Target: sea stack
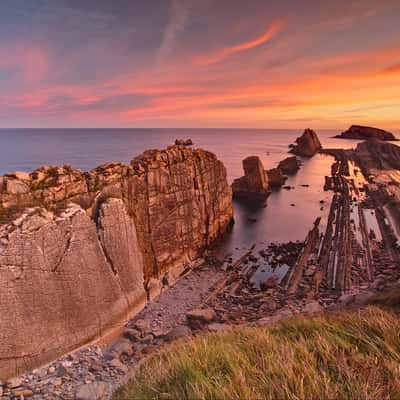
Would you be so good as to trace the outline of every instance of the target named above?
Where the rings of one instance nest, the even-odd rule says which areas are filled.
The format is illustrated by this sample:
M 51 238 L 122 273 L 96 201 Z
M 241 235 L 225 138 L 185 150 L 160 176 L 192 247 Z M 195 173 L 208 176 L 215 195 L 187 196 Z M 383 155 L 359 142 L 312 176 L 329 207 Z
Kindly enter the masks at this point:
M 281 187 L 285 182 L 287 180 L 287 176 L 285 176 L 280 168 L 278 167 L 279 168 L 274 168 L 266 171 L 267 173 L 269 186 L 277 188 L 277 187 Z
M 300 163 L 296 156 L 290 156 L 281 161 L 278 165 L 278 167 L 282 172 L 282 173 L 286 175 L 290 175 L 296 173 L 300 168 Z
M 292 147 L 291 151 L 293 154 L 305 157 L 311 157 L 315 155 L 318 151 L 322 149 L 322 146 L 316 133 L 311 129 L 307 128 L 302 135 L 296 139 L 296 144 Z
M 251 201 L 260 201 L 265 199 L 269 195 L 268 186 L 268 178 L 261 161 L 258 156 L 249 156 L 242 161 L 245 175 L 241 178 L 235 179 L 232 185 L 233 197 L 236 198 Z
M 335 136 L 335 138 L 348 139 L 354 139 L 361 140 L 372 139 L 372 138 L 384 141 L 393 141 L 397 140 L 394 134 L 392 133 L 378 128 L 365 126 L 356 125 L 352 125 L 349 129 L 343 132 L 339 135 Z

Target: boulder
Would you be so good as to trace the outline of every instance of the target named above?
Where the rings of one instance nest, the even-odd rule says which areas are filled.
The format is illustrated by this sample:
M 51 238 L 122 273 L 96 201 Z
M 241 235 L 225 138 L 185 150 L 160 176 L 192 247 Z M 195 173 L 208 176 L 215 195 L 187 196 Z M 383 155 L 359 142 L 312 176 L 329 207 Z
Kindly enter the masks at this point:
M 133 354 L 133 350 L 131 341 L 125 338 L 120 338 L 114 342 L 106 349 L 105 354 L 105 358 L 109 360 L 111 360 L 115 358 L 119 358 L 121 355 L 125 355 L 130 356 Z
M 200 329 L 205 325 L 206 325 L 210 323 L 214 320 L 216 315 L 214 310 L 212 308 L 208 308 L 206 309 L 197 309 L 190 312 L 186 315 L 187 321 L 189 326 L 193 329 Z
M 260 158 L 256 156 L 249 156 L 242 161 L 245 175 L 242 177 L 234 180 L 232 185 L 233 197 L 235 198 L 247 200 L 265 200 L 269 193 L 268 188 L 268 178 Z
M 378 128 L 365 126 L 356 125 L 352 125 L 349 129 L 334 137 L 336 138 L 364 140 L 373 138 L 384 141 L 393 141 L 397 140 L 394 134 L 392 133 Z
M 322 149 L 321 144 L 317 135 L 313 130 L 306 128 L 301 137 L 296 138 L 296 143 L 290 150 L 293 154 L 305 157 L 311 157 L 315 155 L 318 151 Z
M 274 169 L 267 170 L 268 182 L 271 187 L 281 187 L 285 182 L 287 178 L 282 172 L 283 171 L 279 168 L 272 168 Z
M 290 156 L 281 161 L 278 165 L 278 167 L 282 172 L 283 174 L 288 175 L 296 173 L 300 168 L 300 163 L 296 156 Z

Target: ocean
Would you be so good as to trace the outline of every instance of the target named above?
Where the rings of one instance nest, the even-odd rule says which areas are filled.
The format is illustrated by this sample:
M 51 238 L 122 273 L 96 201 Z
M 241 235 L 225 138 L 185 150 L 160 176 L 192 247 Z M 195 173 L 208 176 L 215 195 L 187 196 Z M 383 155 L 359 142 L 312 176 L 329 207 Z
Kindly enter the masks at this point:
M 214 152 L 227 168 L 229 182 L 242 175 L 242 159 L 250 155 L 260 156 L 266 170 L 275 167 L 279 161 L 288 156 L 288 147 L 302 132 L 301 130 L 241 129 L 0 129 L 0 175 L 14 171 L 31 171 L 45 164 L 59 165 L 68 164 L 83 170 L 89 170 L 100 164 L 112 161 L 128 162 L 145 150 L 157 148 L 161 149 L 173 143 L 176 138 L 192 138 L 195 147 L 200 147 Z M 323 190 L 324 177 L 329 174 L 333 158 L 323 155 L 317 155 L 310 159 L 304 159 L 302 167 L 297 174 L 290 177 L 286 184 L 296 188 L 292 190 L 281 189 L 273 192 L 268 198 L 266 207 L 250 208 L 240 203 L 234 202 L 235 222 L 233 230 L 219 247 L 220 255 L 232 254 L 234 258 L 238 257 L 255 244 L 257 248 L 265 248 L 268 243 L 304 240 L 317 217 L 322 216 L 322 225 L 326 222 L 332 194 Z M 352 148 L 358 142 L 331 138 L 339 131 L 329 130 L 322 130 L 317 133 L 324 147 Z M 270 271 L 266 265 L 268 275 L 284 276 L 285 268 Z M 321 199 L 326 203 L 321 211 Z

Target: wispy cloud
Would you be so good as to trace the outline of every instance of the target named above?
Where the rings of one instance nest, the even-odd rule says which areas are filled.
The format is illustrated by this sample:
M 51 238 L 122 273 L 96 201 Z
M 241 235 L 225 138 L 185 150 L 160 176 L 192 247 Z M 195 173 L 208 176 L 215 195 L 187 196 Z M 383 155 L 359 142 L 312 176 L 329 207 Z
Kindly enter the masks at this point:
M 194 61 L 198 64 L 204 65 L 208 65 L 218 63 L 231 56 L 237 53 L 248 50 L 261 45 L 269 41 L 273 38 L 282 30 L 286 23 L 286 19 L 280 19 L 272 22 L 266 31 L 260 36 L 252 40 L 230 47 L 226 47 L 212 54 L 198 58 Z
M 184 0 L 171 0 L 169 12 L 169 20 L 163 34 L 161 44 L 157 54 L 158 59 L 158 63 L 162 62 L 166 58 L 176 45 L 177 38 L 180 32 L 184 30 L 188 16 L 189 12 L 187 4 Z

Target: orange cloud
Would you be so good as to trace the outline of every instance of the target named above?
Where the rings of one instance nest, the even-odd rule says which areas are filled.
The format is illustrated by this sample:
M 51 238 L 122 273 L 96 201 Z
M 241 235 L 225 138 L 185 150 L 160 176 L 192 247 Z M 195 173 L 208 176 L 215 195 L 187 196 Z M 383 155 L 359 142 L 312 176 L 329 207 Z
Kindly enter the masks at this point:
M 280 19 L 273 22 L 269 27 L 264 34 L 256 38 L 256 39 L 245 42 L 232 47 L 228 47 L 224 48 L 213 54 L 206 56 L 197 58 L 196 63 L 202 65 L 208 65 L 217 63 L 222 61 L 228 57 L 240 52 L 251 49 L 265 43 L 269 41 L 279 33 L 283 28 L 287 21 L 283 19 Z

